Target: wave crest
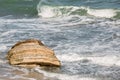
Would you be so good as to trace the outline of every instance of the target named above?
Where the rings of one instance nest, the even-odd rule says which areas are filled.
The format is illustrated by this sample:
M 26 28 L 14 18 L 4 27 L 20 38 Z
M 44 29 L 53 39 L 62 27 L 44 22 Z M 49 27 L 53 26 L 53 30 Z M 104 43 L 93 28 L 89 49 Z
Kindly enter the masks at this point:
M 87 13 L 94 16 L 99 17 L 111 18 L 117 15 L 117 11 L 112 9 L 97 9 L 99 10 L 95 9 L 89 9 L 88 8 Z
M 102 17 L 105 18 L 112 18 L 116 16 L 116 14 L 117 16 L 119 12 L 120 14 L 120 10 L 110 9 L 92 9 L 88 7 L 79 6 L 81 7 L 75 6 L 55 6 L 45 5 L 41 5 L 41 3 L 39 3 L 37 7 L 38 13 L 39 16 L 45 18 L 57 17 L 61 17 L 73 15 L 86 16 Z

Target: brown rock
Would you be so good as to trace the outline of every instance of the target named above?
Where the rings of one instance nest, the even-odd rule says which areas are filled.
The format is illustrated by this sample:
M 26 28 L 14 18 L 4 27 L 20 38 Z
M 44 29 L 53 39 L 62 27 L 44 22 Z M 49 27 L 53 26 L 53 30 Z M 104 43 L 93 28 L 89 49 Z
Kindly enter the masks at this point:
M 57 58 L 54 53 L 54 51 L 47 47 L 40 41 L 32 39 L 28 39 L 30 40 L 21 41 L 15 44 L 8 53 L 7 57 L 9 60 L 10 64 L 14 65 L 25 66 L 23 67 L 28 66 L 39 66 L 37 65 L 44 66 L 55 66 L 59 67 L 61 65 L 59 60 Z

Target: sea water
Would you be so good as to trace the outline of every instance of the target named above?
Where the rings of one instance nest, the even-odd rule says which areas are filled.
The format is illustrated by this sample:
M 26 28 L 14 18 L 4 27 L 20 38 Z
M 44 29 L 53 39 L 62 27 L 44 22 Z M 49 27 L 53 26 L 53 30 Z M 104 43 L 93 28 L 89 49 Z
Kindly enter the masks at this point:
M 40 80 L 39 78 L 33 77 L 25 77 L 31 72 L 35 72 L 39 74 L 43 74 L 45 76 L 43 80 L 120 80 L 120 0 L 0 0 L 0 80 Z M 25 68 L 14 67 L 9 64 L 6 58 L 7 53 L 14 44 L 18 41 L 28 39 L 34 39 L 32 38 L 40 40 L 46 45 L 55 51 L 57 58 L 61 61 L 62 65 L 59 69 L 42 69 L 39 67 L 30 70 Z

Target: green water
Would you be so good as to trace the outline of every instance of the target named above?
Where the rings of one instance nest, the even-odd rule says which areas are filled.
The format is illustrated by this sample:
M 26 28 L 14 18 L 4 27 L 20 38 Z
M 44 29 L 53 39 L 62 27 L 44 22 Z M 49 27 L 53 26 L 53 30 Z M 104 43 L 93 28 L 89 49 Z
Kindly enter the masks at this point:
M 82 7 L 80 6 L 89 7 L 91 9 L 110 9 L 117 10 L 116 12 L 117 14 L 113 17 L 118 18 L 120 18 L 120 0 L 0 0 L 0 16 L 4 16 L 11 15 L 16 16 L 31 17 L 38 16 L 38 12 L 39 14 L 37 7 L 39 4 L 39 8 L 45 5 L 52 7 L 51 6 L 58 8 L 61 6 L 64 7 L 57 10 L 59 10 L 63 13 L 61 14 L 65 14 L 69 12 L 70 14 L 68 15 L 77 15 L 75 14 L 82 16 L 80 15 L 85 15 L 86 17 L 87 13 L 87 10 L 81 9 L 83 10 L 79 9 L 75 11 L 73 12 L 72 12 L 68 9 L 65 8 L 65 6 Z
M 12 15 L 21 16 L 32 16 L 37 15 L 37 10 L 36 9 L 37 3 L 40 1 L 38 0 L 0 0 L 0 16 Z

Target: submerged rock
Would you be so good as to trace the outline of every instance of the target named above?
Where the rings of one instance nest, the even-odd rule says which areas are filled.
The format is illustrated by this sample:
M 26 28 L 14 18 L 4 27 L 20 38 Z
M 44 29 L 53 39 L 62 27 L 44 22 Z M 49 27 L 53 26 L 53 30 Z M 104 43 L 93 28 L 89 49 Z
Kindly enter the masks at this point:
M 55 55 L 53 50 L 52 50 L 46 46 L 40 41 L 32 39 L 28 39 L 30 40 L 21 41 L 15 44 L 11 49 L 12 50 L 9 50 L 7 57 L 9 61 L 10 64 L 12 65 L 16 65 L 25 67 L 31 66 L 35 67 L 33 66 L 54 66 L 59 67 L 61 65 L 60 62 Z

